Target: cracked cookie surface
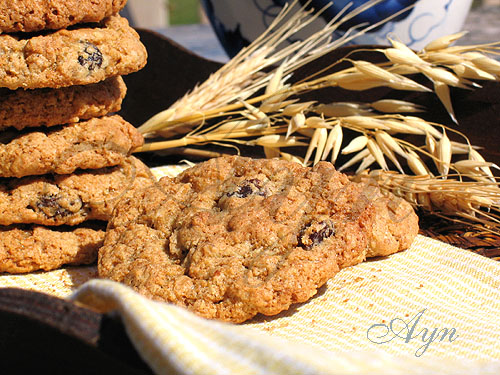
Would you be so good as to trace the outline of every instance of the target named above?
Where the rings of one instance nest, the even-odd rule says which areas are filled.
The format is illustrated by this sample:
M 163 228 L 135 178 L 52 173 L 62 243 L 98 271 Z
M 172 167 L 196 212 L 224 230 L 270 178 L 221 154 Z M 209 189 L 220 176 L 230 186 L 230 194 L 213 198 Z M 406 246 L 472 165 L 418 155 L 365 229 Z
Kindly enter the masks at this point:
M 0 0 L 0 33 L 31 32 L 53 29 L 61 29 L 79 23 L 85 23 L 98 22 L 107 17 L 119 12 L 126 5 L 126 0 L 101 0 L 99 1 L 91 0 Z
M 261 160 L 238 157 L 224 157 L 207 161 L 185 171 L 173 179 L 167 178 L 120 201 L 109 223 L 104 245 L 99 252 L 98 268 L 100 276 L 124 283 L 150 298 L 176 303 L 205 317 L 235 322 L 244 322 L 257 314 L 274 315 L 289 308 L 291 304 L 308 301 L 324 283 L 342 268 L 362 262 L 368 256 L 386 255 L 409 247 L 418 230 L 417 217 L 409 204 L 392 196 L 384 196 L 376 186 L 354 183 L 327 163 L 320 163 L 311 169 L 295 163 L 276 160 Z
M 42 270 L 47 271 L 53 270 L 65 265 L 81 265 L 94 263 L 97 257 L 98 250 L 102 245 L 105 233 L 105 223 L 93 223 L 80 227 L 46 227 L 34 225 L 21 225 L 5 227 L 0 227 L 0 273 L 24 273 Z
M 146 50 L 135 30 L 130 27 L 126 19 L 116 14 L 105 19 L 99 24 L 72 29 L 66 29 L 34 36 L 23 40 L 23 36 L 6 34 L 0 36 L 0 86 L 13 90 L 20 88 L 28 89 L 43 88 L 55 88 L 96 83 L 114 76 L 125 75 L 139 70 L 146 64 L 147 54 Z
M 12 127 L 19 130 L 29 127 L 51 126 L 67 124 L 104 116 L 110 113 L 119 111 L 123 100 L 126 94 L 126 85 L 121 77 L 113 77 L 98 83 L 81 86 L 74 86 L 57 89 L 9 90 L 4 88 L 0 89 L 0 130 Z
M 120 164 L 124 161 L 133 149 L 142 145 L 144 141 L 142 136 L 137 129 L 118 115 L 114 115 L 85 121 L 60 127 L 40 128 L 19 132 L 13 130 L 0 133 L 0 177 L 18 177 L 48 174 L 48 173 L 65 174 L 71 173 L 78 169 L 96 169 Z
M 151 174 L 148 167 L 133 156 L 121 165 L 114 167 L 88 171 L 79 171 L 69 175 L 49 175 L 37 177 L 26 177 L 18 179 L 0 179 L 0 225 L 23 224 L 31 223 L 45 225 L 76 225 L 89 220 L 98 220 L 107 221 L 111 216 L 113 208 L 119 199 L 130 194 L 133 189 L 143 188 L 152 184 L 155 180 Z

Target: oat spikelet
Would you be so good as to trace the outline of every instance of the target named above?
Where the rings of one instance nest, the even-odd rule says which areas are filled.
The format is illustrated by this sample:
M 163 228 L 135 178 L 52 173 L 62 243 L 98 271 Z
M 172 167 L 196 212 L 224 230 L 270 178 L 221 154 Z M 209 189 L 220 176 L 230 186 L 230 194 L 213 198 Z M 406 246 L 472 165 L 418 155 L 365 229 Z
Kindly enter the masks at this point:
M 323 117 L 313 116 L 309 116 L 311 117 L 307 117 L 305 121 L 305 125 L 310 128 L 328 128 L 330 127 Z
M 428 53 L 426 55 L 427 60 L 435 64 L 454 65 L 458 64 L 462 64 L 464 62 L 464 58 L 461 56 L 457 54 L 449 53 L 438 51 L 434 52 Z
M 317 144 L 317 148 L 314 161 L 314 165 L 318 163 L 320 161 L 325 149 L 328 137 L 328 133 L 327 129 L 322 128 L 316 129 L 319 133 L 319 138 Z
M 409 150 L 407 157 L 408 165 L 413 173 L 416 175 L 425 176 L 430 175 L 430 173 L 425 165 L 418 155 L 413 151 Z
M 469 144 L 465 144 L 454 141 L 451 141 L 451 146 L 453 155 L 454 154 L 469 154 L 471 149 L 471 148 L 475 150 L 479 148 L 476 146 L 472 146 Z
M 496 76 L 485 71 L 471 64 L 462 62 L 461 64 L 452 65 L 451 68 L 454 72 L 459 78 L 465 78 L 479 80 L 487 80 L 494 81 L 496 80 Z
M 467 32 L 460 32 L 454 34 L 441 37 L 434 40 L 427 44 L 424 48 L 425 51 L 431 51 L 442 50 L 448 48 L 451 44 L 459 39 L 464 36 Z
M 472 148 L 470 148 L 469 153 L 469 159 L 475 161 L 482 162 L 486 162 L 486 161 L 479 152 Z M 494 165 L 480 167 L 481 170 L 494 182 L 496 181 L 494 176 L 490 168 L 491 167 L 498 169 L 498 166 Z
M 397 63 L 404 64 L 424 65 L 428 64 L 411 49 L 403 43 L 389 37 L 388 39 L 394 49 L 404 54 L 399 56 L 403 58 Z
M 359 174 L 366 170 L 369 167 L 376 161 L 375 157 L 371 154 L 364 158 L 355 172 L 355 174 Z
M 366 147 L 347 162 L 342 165 L 342 166 L 338 168 L 338 171 L 342 171 L 354 165 L 370 155 L 370 152 Z
M 282 114 L 286 116 L 293 116 L 299 113 L 302 113 L 312 107 L 312 105 L 316 102 L 312 101 L 308 101 L 310 102 L 304 102 L 294 103 L 287 106 L 283 109 Z
M 285 138 L 289 138 L 288 137 L 299 129 L 305 126 L 306 120 L 305 115 L 302 113 L 298 113 L 295 115 L 290 119 L 287 131 Z
M 329 82 L 332 86 L 336 86 L 340 87 L 344 89 L 355 91 L 362 91 L 374 88 L 379 87 L 387 86 L 387 82 L 383 80 L 377 79 L 368 79 L 367 76 L 361 73 L 348 73 L 343 75 L 339 75 L 336 77 L 329 80 Z
M 367 147 L 371 154 L 382 168 L 384 170 L 389 170 L 389 169 L 385 160 L 384 155 L 381 149 L 374 139 L 370 138 L 369 138 L 367 142 Z
M 314 111 L 328 117 L 337 117 L 358 116 L 371 115 L 372 113 L 368 104 L 361 103 L 343 102 L 336 102 L 330 103 L 317 105 L 314 109 Z
M 233 131 L 244 129 L 248 127 L 251 121 L 244 119 L 246 120 L 236 120 L 224 122 L 216 128 L 216 131 L 219 132 L 224 133 L 228 132 L 229 133 Z
M 365 61 L 351 61 L 357 70 L 368 77 L 377 80 L 386 81 L 390 82 L 391 81 L 395 81 L 400 80 L 398 76 L 372 63 Z
M 305 165 L 304 160 L 298 156 L 283 152 L 280 152 L 280 158 L 284 160 L 289 161 L 295 162 L 300 164 Z
M 365 148 L 368 142 L 368 138 L 364 135 L 361 135 L 351 140 L 349 144 L 345 147 L 342 150 L 342 154 L 348 154 L 359 151 Z
M 390 130 L 390 128 L 384 121 L 372 117 L 356 116 L 348 116 L 342 118 L 342 123 L 346 125 L 351 126 L 362 129 L 368 129 L 373 130 L 377 129 L 384 130 Z
M 458 77 L 452 73 L 442 68 L 434 67 L 421 67 L 421 71 L 434 82 L 439 82 L 449 86 L 464 88 L 468 88 L 463 82 L 471 83 L 468 81 L 462 80 Z
M 436 140 L 430 133 L 426 133 L 425 145 L 427 149 L 431 155 L 435 155 L 437 146 L 437 142 Z
M 450 116 L 455 123 L 458 123 L 454 111 L 451 101 L 450 92 L 448 85 L 442 82 L 436 81 L 435 80 L 434 85 L 435 91 L 438 97 L 443 104 L 447 111 Z
M 286 138 L 285 136 L 274 134 L 272 135 L 268 135 L 260 137 L 253 141 L 248 142 L 249 145 L 256 145 L 266 147 L 273 147 L 277 148 L 281 147 L 304 146 L 308 144 L 301 141 L 296 137 L 290 137 Z
M 403 113 L 418 112 L 422 112 L 423 108 L 416 104 L 407 101 L 390 99 L 385 99 L 383 100 L 379 100 L 370 104 L 372 108 L 380 112 L 387 113 Z
M 342 143 L 343 139 L 343 135 L 342 128 L 338 123 L 329 133 L 323 154 L 320 160 L 326 160 L 331 151 L 332 152 L 331 161 L 333 165 L 337 159 Z
M 387 48 L 378 51 L 384 53 L 388 60 L 395 64 L 401 64 L 405 65 L 410 63 L 413 64 L 428 64 L 411 50 L 403 50 L 395 48 Z
M 376 131 L 375 134 L 375 138 L 379 147 L 383 154 L 387 156 L 401 173 L 404 173 L 402 168 L 394 152 L 397 152 L 404 157 L 406 157 L 406 154 L 390 135 L 382 131 Z
M 498 61 L 483 55 L 479 54 L 480 55 L 476 55 L 476 57 L 471 59 L 472 63 L 480 69 L 481 69 L 493 75 L 498 76 L 500 75 L 500 62 L 498 62 Z
M 424 135 L 425 133 L 421 128 L 417 127 L 410 126 L 406 121 L 402 121 L 395 119 L 389 119 L 385 121 L 384 122 L 388 129 L 387 130 L 393 133 L 410 134 L 420 135 Z
M 275 158 L 279 158 L 280 156 L 280 149 L 276 147 L 263 147 L 266 158 L 270 159 Z
M 452 154 L 451 144 L 449 138 L 444 131 L 443 136 L 440 140 L 437 145 L 436 151 L 437 155 L 437 166 L 443 178 L 446 178 L 448 174 L 451 162 Z
M 317 128 L 314 132 L 308 147 L 304 160 L 304 164 L 307 164 L 314 150 L 317 149 L 316 156 L 314 162 L 314 164 L 318 163 L 320 160 L 327 141 L 328 136 L 327 129 L 321 128 Z
M 411 127 L 418 129 L 422 131 L 421 134 L 427 134 L 431 135 L 436 138 L 439 139 L 442 137 L 442 133 L 433 126 L 422 119 L 417 117 L 411 116 L 406 116 L 402 119 L 404 123 Z
M 391 137 L 388 133 L 381 131 L 377 131 L 375 132 L 377 140 L 380 144 L 382 143 L 386 145 L 390 150 L 395 152 L 399 155 L 406 159 L 407 155 L 407 154 L 393 137 Z
M 479 177 L 485 176 L 484 175 L 482 168 L 489 168 L 495 165 L 489 162 L 470 160 L 461 160 L 451 164 L 452 168 L 462 173 L 463 173 Z

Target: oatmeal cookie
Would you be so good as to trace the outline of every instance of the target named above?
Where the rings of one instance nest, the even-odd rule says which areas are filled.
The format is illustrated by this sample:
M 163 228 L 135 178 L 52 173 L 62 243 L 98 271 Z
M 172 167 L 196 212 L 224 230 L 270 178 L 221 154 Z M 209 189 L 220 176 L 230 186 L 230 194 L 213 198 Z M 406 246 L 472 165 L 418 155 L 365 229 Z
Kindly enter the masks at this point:
M 78 169 L 96 169 L 120 164 L 133 149 L 143 144 L 143 138 L 137 129 L 117 115 L 95 119 L 65 126 L 31 130 L 26 132 L 6 131 L 0 133 L 0 177 L 19 177 L 51 173 L 68 174 Z
M 34 32 L 43 30 L 67 28 L 78 23 L 89 23 L 98 22 L 109 16 L 119 12 L 126 5 L 126 0 L 39 0 L 0 0 L 0 32 L 8 33 L 21 32 Z
M 40 270 L 49 271 L 59 268 L 64 265 L 80 265 L 94 263 L 97 257 L 97 252 L 103 242 L 105 231 L 105 224 L 92 223 L 94 224 L 78 227 L 49 227 L 24 225 L 18 226 L 0 227 L 0 273 L 26 273 Z
M 26 177 L 18 179 L 0 179 L 0 225 L 22 224 L 61 225 L 76 225 L 88 220 L 99 220 L 106 221 L 110 218 L 113 208 L 119 199 L 131 193 L 132 189 L 143 188 L 152 184 L 155 180 L 147 166 L 134 157 L 130 157 L 126 162 L 119 166 L 89 171 L 79 171 L 69 175 L 50 175 L 35 177 Z
M 392 196 L 385 196 L 374 186 L 354 183 L 328 163 L 323 162 L 310 169 L 295 163 L 277 160 L 256 160 L 239 157 L 225 157 L 210 160 L 187 170 L 174 179 L 164 178 L 154 186 L 138 191 L 118 204 L 109 223 L 104 245 L 99 251 L 98 270 L 100 276 L 124 283 L 150 298 L 176 303 L 205 317 L 235 322 L 243 322 L 258 314 L 275 315 L 296 303 L 310 299 L 324 283 L 342 268 L 362 262 L 366 256 L 383 255 L 405 249 L 410 245 L 418 230 L 417 217 L 409 204 Z
M 93 26 L 84 26 L 70 30 L 61 30 L 46 34 L 37 35 L 23 40 L 23 36 L 6 34 L 0 36 L 0 87 L 5 87 L 12 90 L 20 88 L 28 89 L 43 88 L 55 88 L 96 83 L 113 76 L 129 74 L 140 69 L 146 64 L 147 52 L 138 35 L 129 25 L 125 18 L 114 15 Z
M 73 123 L 97 117 L 101 117 L 120 110 L 122 102 L 126 94 L 126 86 L 122 78 L 117 76 L 95 84 L 75 86 L 57 89 L 42 89 L 28 90 L 20 89 L 16 90 L 0 89 L 0 130 L 10 127 L 20 130 L 29 127 L 52 126 Z

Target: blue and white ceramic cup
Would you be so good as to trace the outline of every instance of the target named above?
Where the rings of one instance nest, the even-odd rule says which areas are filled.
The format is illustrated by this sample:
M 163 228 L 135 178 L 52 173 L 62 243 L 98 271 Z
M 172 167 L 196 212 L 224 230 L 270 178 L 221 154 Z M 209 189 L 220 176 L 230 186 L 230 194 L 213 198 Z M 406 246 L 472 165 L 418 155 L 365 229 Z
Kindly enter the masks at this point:
M 472 0 L 385 0 L 360 14 L 342 27 L 338 32 L 337 37 L 350 27 L 361 24 L 374 24 L 411 6 L 409 10 L 403 12 L 391 21 L 354 40 L 351 44 L 387 44 L 387 35 L 389 34 L 414 49 L 418 50 L 422 48 L 429 42 L 441 36 L 452 34 L 460 31 L 470 8 Z M 230 56 L 234 55 L 243 47 L 259 36 L 267 27 L 288 0 L 201 0 L 212 25 L 220 41 Z M 312 0 L 312 6 L 316 9 L 322 9 L 325 5 L 332 4 L 324 12 L 322 17 L 297 36 L 300 38 L 322 28 L 326 22 L 334 17 L 350 3 L 352 10 L 369 0 Z

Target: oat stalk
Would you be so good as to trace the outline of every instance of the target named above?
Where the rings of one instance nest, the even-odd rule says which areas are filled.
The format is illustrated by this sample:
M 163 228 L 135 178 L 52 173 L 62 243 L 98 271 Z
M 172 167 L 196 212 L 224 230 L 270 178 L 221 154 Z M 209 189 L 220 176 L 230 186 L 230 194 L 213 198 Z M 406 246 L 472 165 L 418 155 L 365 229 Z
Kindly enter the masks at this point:
M 412 114 L 426 109 L 412 103 L 391 99 L 368 103 L 321 103 L 300 101 L 300 94 L 328 87 L 339 87 L 351 90 L 362 90 L 384 86 L 399 90 L 409 90 L 435 93 L 452 118 L 456 122 L 449 87 L 472 89 L 479 87 L 475 80 L 499 80 L 500 64 L 487 55 L 498 53 L 498 43 L 472 46 L 452 46 L 462 33 L 440 38 L 430 43 L 421 51 L 413 51 L 396 39 L 389 39 L 391 46 L 376 51 L 385 55 L 387 61 L 379 64 L 344 57 L 352 66 L 332 73 L 323 70 L 299 82 L 289 83 L 290 78 L 296 70 L 376 26 L 361 29 L 353 28 L 340 39 L 333 41 L 329 38 L 341 23 L 382 0 L 372 0 L 367 5 L 330 22 L 325 29 L 300 42 L 278 50 L 278 45 L 318 17 L 303 7 L 297 12 L 292 12 L 293 6 L 287 6 L 265 33 L 212 76 L 169 108 L 153 117 L 139 128 L 149 139 L 155 136 L 164 139 L 149 142 L 135 152 L 179 149 L 194 146 L 214 144 L 230 147 L 241 145 L 262 147 L 266 157 L 292 160 L 307 165 L 329 159 L 340 170 L 355 168 L 355 178 L 361 180 L 374 179 L 385 189 L 407 200 L 415 206 L 445 218 L 466 221 L 500 233 L 500 184 L 491 169 L 499 169 L 495 164 L 487 162 L 463 134 L 446 126 L 428 122 Z M 430 81 L 428 86 L 421 85 L 406 76 L 416 73 L 423 75 Z M 410 135 L 420 140 L 414 144 L 405 139 Z M 353 132 L 355 137 L 345 135 Z
M 315 164 L 323 160 L 328 160 L 335 164 L 340 156 L 348 159 L 336 166 L 340 171 L 355 167 L 357 176 L 362 179 L 373 178 L 386 190 L 390 190 L 424 210 L 450 218 L 458 217 L 469 222 L 483 224 L 490 218 L 497 221 L 495 211 L 500 202 L 500 187 L 492 172 L 493 168 L 500 169 L 495 164 L 487 162 L 463 134 L 443 125 L 428 122 L 416 116 L 381 112 L 381 108 L 390 113 L 395 108 L 405 108 L 411 111 L 421 110 L 408 102 L 386 100 L 382 103 L 335 103 L 331 105 L 284 100 L 280 102 L 270 111 L 261 110 L 264 105 L 270 107 L 268 102 L 258 107 L 243 102 L 244 111 L 236 112 L 211 126 L 201 127 L 184 137 L 151 144 L 152 149 L 162 150 L 193 145 L 202 145 L 215 142 L 219 145 L 242 145 L 262 147 L 267 158 L 275 157 L 307 164 Z M 411 143 L 405 140 L 407 135 L 418 136 L 420 143 Z M 358 133 L 355 137 L 344 138 L 346 131 Z M 372 166 L 381 170 L 371 173 L 366 169 Z M 283 150 L 294 147 L 294 155 Z M 452 133 L 454 139 L 461 137 L 461 141 L 449 140 Z M 489 223 L 489 228 L 496 228 L 494 223 Z M 302 152 L 296 150 L 297 146 L 302 146 Z M 332 115 L 325 117 L 325 111 Z
M 206 80 L 167 109 L 154 116 L 138 129 L 144 134 L 154 133 L 166 138 L 188 133 L 193 127 L 215 116 L 242 108 L 241 100 L 251 104 L 259 103 L 279 93 L 284 96 L 297 95 L 327 87 L 339 87 L 350 90 L 363 90 L 384 86 L 399 90 L 409 90 L 427 92 L 434 91 L 452 117 L 456 121 L 449 93 L 449 87 L 469 88 L 480 87 L 471 79 L 488 80 L 497 80 L 500 72 L 500 63 L 486 55 L 498 52 L 497 43 L 471 46 L 451 46 L 463 33 L 437 39 L 419 52 L 415 52 L 396 40 L 390 39 L 392 47 L 378 50 L 385 55 L 388 61 L 381 64 L 375 64 L 365 61 L 349 60 L 353 66 L 334 73 L 318 75 L 294 84 L 286 83 L 296 70 L 374 28 L 379 24 L 363 28 L 353 28 L 332 42 L 331 35 L 343 22 L 383 0 L 372 0 L 366 4 L 333 20 L 322 30 L 301 41 L 279 49 L 282 43 L 315 20 L 319 15 L 305 6 L 293 13 L 297 2 L 285 6 L 266 32 Z M 433 90 L 406 77 L 410 73 L 424 74 L 432 82 Z M 253 94 L 265 88 L 265 93 L 257 97 Z M 395 14 L 383 22 L 390 20 Z

